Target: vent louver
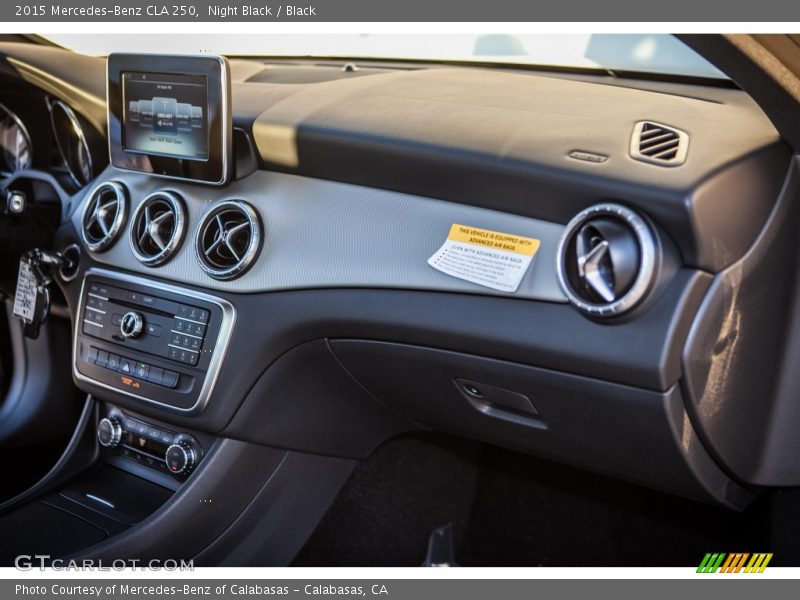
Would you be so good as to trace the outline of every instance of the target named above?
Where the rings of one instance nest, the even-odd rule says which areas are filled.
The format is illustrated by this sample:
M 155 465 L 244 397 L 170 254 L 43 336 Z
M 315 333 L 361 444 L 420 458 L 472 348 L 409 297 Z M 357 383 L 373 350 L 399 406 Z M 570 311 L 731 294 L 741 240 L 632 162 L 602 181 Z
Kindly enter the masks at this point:
M 689 141 L 688 134 L 680 130 L 650 121 L 643 121 L 636 124 L 631 141 L 630 150 L 631 156 L 635 159 L 664 166 L 678 166 L 685 162 Z
M 660 259 L 656 239 L 649 226 L 639 215 L 623 206 L 609 203 L 593 206 L 581 212 L 567 225 L 557 252 L 557 271 L 562 290 L 573 305 L 583 312 L 594 317 L 611 317 L 621 315 L 638 305 L 649 291 Z
M 121 184 L 114 182 L 106 182 L 101 184 L 90 193 L 83 212 L 81 234 L 85 245 L 92 252 L 100 252 L 109 248 L 116 240 L 119 233 L 123 227 L 127 216 L 127 197 L 125 189 Z
M 242 275 L 252 264 L 259 252 L 261 244 L 261 224 L 257 212 L 247 203 L 239 201 L 225 201 L 217 204 L 203 217 L 196 233 L 195 246 L 196 253 L 201 266 L 207 274 L 216 279 L 231 279 Z
M 131 249 L 138 260 L 147 266 L 156 266 L 164 263 L 170 259 L 180 246 L 185 232 L 185 213 L 182 200 L 172 192 L 161 191 L 150 195 L 138 206 L 134 215 L 130 235 Z

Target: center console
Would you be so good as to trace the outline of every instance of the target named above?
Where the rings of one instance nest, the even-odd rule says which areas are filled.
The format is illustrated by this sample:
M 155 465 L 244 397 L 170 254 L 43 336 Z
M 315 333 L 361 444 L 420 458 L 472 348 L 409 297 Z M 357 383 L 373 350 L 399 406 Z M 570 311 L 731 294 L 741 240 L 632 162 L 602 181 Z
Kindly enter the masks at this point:
M 135 277 L 96 269 L 88 272 L 84 279 L 80 295 L 74 342 L 74 374 L 77 379 L 174 411 L 185 413 L 199 413 L 211 395 L 235 322 L 235 309 L 226 300 L 209 295 Z

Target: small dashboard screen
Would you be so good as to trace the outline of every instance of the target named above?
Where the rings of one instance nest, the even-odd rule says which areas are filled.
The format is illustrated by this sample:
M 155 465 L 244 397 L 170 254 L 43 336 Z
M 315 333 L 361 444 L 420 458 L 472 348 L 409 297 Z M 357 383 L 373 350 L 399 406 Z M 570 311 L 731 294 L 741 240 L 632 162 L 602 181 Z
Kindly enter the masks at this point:
M 112 166 L 120 169 L 215 185 L 224 185 L 233 174 L 233 126 L 230 106 L 231 92 L 229 63 L 222 57 L 210 55 L 187 56 L 183 55 L 110 53 L 107 60 L 107 93 L 109 152 Z
M 147 72 L 122 72 L 123 120 L 122 144 L 125 151 L 154 156 L 164 156 L 196 161 L 207 161 L 209 157 L 208 84 L 206 75 L 183 75 Z

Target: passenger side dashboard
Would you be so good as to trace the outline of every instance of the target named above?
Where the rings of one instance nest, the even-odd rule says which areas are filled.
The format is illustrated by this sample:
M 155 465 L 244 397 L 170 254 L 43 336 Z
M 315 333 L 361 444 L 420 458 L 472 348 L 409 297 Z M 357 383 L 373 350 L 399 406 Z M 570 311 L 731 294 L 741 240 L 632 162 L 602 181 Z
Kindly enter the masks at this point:
M 122 410 L 210 436 L 304 453 L 360 460 L 389 438 L 408 431 L 442 430 L 585 467 L 683 495 L 741 509 L 756 495 L 755 485 L 797 485 L 800 470 L 790 465 L 763 475 L 735 445 L 757 405 L 751 388 L 739 384 L 723 390 L 705 385 L 721 364 L 708 356 L 729 347 L 738 362 L 783 346 L 783 339 L 760 339 L 754 332 L 763 307 L 752 303 L 753 286 L 735 278 L 745 260 L 753 273 L 776 258 L 757 248 L 774 236 L 786 241 L 798 218 L 784 207 L 795 199 L 791 151 L 744 92 L 674 83 L 652 87 L 553 74 L 433 66 L 315 82 L 260 81 L 236 60 L 232 96 L 237 170 L 233 182 L 218 188 L 107 167 L 92 184 L 74 196 L 57 238 L 57 249 L 78 248 L 79 269 L 60 278 L 75 328 L 73 370 L 78 387 Z M 516 293 L 502 292 L 443 274 L 427 264 L 456 224 L 536 239 L 540 246 Z M 585 287 L 581 243 L 603 245 L 630 265 L 629 282 L 611 295 L 630 300 L 610 310 L 603 287 Z M 225 263 L 206 261 L 216 242 L 241 225 L 250 235 Z M 110 238 L 87 229 L 110 188 L 116 195 Z M 178 329 L 184 307 L 208 312 L 208 331 L 195 338 Z M 171 235 L 158 241 L 145 218 L 150 207 L 173 220 Z M 154 369 L 176 372 L 175 388 L 163 389 L 147 379 Z M 139 316 L 145 335 L 128 336 L 119 328 L 128 312 Z M 754 447 L 764 448 L 770 425 L 760 421 L 746 435 Z M 223 209 L 239 211 L 236 224 L 209 230 Z M 113 306 L 91 307 L 104 312 L 92 326 L 88 293 Z M 726 428 L 711 408 L 724 405 L 737 423 Z M 149 346 L 147 324 L 161 325 L 165 338 Z M 739 309 L 748 313 L 747 330 L 730 325 Z M 116 350 L 113 370 L 97 359 Z M 777 299 L 786 299 L 789 283 L 778 283 Z M 122 359 L 131 361 L 132 374 L 119 370 Z M 788 306 L 776 300 L 774 307 L 777 319 Z

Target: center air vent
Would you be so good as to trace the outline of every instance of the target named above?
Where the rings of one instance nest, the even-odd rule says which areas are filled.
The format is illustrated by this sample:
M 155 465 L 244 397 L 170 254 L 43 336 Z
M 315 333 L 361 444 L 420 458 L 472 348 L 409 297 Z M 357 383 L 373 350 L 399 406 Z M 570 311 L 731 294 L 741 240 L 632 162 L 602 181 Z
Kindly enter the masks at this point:
M 649 121 L 644 121 L 636 123 L 630 145 L 630 154 L 635 159 L 664 166 L 677 166 L 685 163 L 689 139 L 688 134 L 677 129 Z
M 170 259 L 180 246 L 185 232 L 185 213 L 182 200 L 172 192 L 161 191 L 152 194 L 143 200 L 137 208 L 133 218 L 130 236 L 131 249 L 138 260 L 148 266 L 156 266 L 164 263 Z
M 655 275 L 658 256 L 658 249 L 654 235 L 645 221 L 633 211 L 617 204 L 602 204 L 587 209 L 577 215 L 566 227 L 557 254 L 557 268 L 561 286 L 568 299 L 582 312 L 598 317 L 607 317 L 620 315 L 640 303 L 650 289 Z
M 240 276 L 249 268 L 259 253 L 261 242 L 261 224 L 257 213 L 249 204 L 239 201 L 225 201 L 217 204 L 204 216 L 198 228 L 195 243 L 196 253 L 201 266 L 205 272 L 216 279 L 230 279 Z
M 89 195 L 83 212 L 81 234 L 86 247 L 92 252 L 101 252 L 110 247 L 116 240 L 119 233 L 123 227 L 127 216 L 127 200 L 125 188 L 121 184 L 114 182 L 105 182 L 96 187 Z

